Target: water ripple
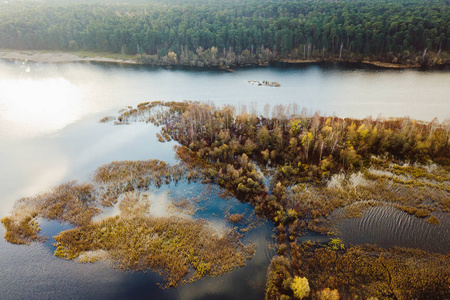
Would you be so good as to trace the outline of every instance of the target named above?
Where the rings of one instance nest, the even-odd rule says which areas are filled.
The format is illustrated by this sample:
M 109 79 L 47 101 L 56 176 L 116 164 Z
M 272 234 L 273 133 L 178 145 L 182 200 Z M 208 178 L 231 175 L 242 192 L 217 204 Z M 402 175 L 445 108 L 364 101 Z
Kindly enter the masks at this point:
M 445 253 L 450 253 L 450 223 L 448 215 L 441 213 L 435 214 L 442 223 L 439 225 L 433 225 L 424 221 L 427 219 L 420 219 L 392 207 L 372 207 L 365 212 L 361 218 L 348 219 L 338 224 L 338 228 L 345 243 L 350 244 L 358 244 L 369 243 L 388 248 L 396 246 L 415 248 L 432 252 Z

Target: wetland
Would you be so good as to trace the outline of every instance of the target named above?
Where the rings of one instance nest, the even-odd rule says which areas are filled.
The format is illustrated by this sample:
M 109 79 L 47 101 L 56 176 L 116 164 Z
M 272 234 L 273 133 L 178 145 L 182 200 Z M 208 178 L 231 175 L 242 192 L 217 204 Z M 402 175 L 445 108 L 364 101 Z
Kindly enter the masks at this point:
M 429 297 L 445 299 L 448 294 L 449 246 L 441 241 L 449 233 L 449 133 L 447 88 L 448 72 L 390 71 L 334 64 L 238 70 L 232 73 L 209 70 L 171 70 L 91 64 L 54 65 L 0 62 L 2 75 L 0 84 L 9 88 L 2 100 L 1 139 L 8 147 L 2 151 L 9 160 L 1 176 L 12 185 L 2 190 L 1 214 L 5 239 L 0 245 L 12 259 L 1 263 L 8 273 L 0 281 L 10 288 L 8 298 L 32 293 L 34 281 L 19 281 L 20 291 L 13 284 L 28 268 L 21 261 L 35 257 L 31 269 L 47 263 L 41 279 L 47 287 L 56 286 L 47 298 L 72 297 L 121 298 L 135 288 L 134 298 L 156 295 L 169 299 L 225 298 L 280 299 L 307 295 L 314 299 L 336 299 L 340 297 L 369 297 L 406 299 Z M 60 91 L 33 90 L 38 97 L 10 88 L 16 84 L 50 84 L 61 83 Z M 397 226 L 385 240 L 369 234 L 378 219 L 390 221 Z M 93 270 L 105 278 L 95 286 L 80 278 L 70 290 L 62 290 L 62 284 Z M 278 89 L 251 86 L 246 80 L 257 77 L 283 83 Z M 368 88 L 380 90 L 365 97 L 360 83 L 366 79 Z M 21 110 L 31 116 L 40 111 L 44 116 L 30 120 L 19 116 Z M 20 169 L 13 171 L 12 164 L 22 160 Z M 70 101 L 70 112 L 58 101 Z M 397 79 L 388 92 L 386 85 L 393 78 Z M 376 97 L 379 109 L 375 111 L 371 97 Z M 396 110 L 397 105 L 409 102 L 409 106 Z M 41 106 L 57 108 L 53 114 Z M 51 283 L 52 273 L 59 276 L 55 283 Z M 429 93 L 431 81 L 436 91 Z M 410 239 L 405 232 L 415 234 Z

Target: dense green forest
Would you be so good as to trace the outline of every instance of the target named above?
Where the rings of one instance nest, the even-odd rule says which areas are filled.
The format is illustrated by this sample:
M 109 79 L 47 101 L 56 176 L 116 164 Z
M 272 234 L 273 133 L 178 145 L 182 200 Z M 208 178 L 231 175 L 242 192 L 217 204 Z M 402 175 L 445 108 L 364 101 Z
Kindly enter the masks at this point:
M 58 50 L 71 51 L 82 50 L 139 55 L 141 62 L 160 64 L 178 64 L 204 66 L 214 65 L 225 66 L 253 63 L 265 63 L 272 60 L 337 60 L 358 61 L 367 60 L 408 64 L 422 64 L 431 65 L 447 63 L 449 59 L 448 52 L 450 45 L 450 9 L 447 1 L 421 1 L 417 0 L 399 1 L 341 1 L 337 2 L 317 1 L 211 1 L 185 1 L 131 2 L 127 4 L 117 4 L 106 2 L 87 2 L 67 3 L 59 1 L 39 3 L 31 2 L 18 2 L 2 3 L 0 11 L 0 48 L 26 50 Z

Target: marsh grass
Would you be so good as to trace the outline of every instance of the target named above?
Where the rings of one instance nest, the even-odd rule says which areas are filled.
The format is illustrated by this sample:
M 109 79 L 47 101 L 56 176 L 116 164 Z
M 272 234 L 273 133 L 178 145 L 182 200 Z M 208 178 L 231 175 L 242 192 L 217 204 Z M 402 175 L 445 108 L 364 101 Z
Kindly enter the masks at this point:
M 432 254 L 423 251 L 403 248 L 384 249 L 368 245 L 351 247 L 337 251 L 331 251 L 325 247 L 312 244 L 294 246 L 294 261 L 298 263 L 295 273 L 309 278 L 314 290 L 318 290 L 324 286 L 338 290 L 341 296 L 359 297 L 364 298 L 369 297 L 386 297 L 400 299 L 419 299 L 426 298 L 443 299 L 448 292 L 446 285 L 450 274 L 450 259 L 448 255 Z M 356 284 L 363 281 L 364 285 Z
M 295 277 L 304 277 L 308 279 L 311 290 L 310 299 L 322 299 L 324 289 L 334 290 L 337 295 L 344 299 L 367 299 L 371 298 L 386 299 L 446 299 L 448 295 L 448 279 L 450 275 L 450 255 L 433 254 L 418 250 L 401 248 L 384 249 L 370 245 L 343 247 L 334 247 L 308 241 L 301 244 L 291 243 L 292 260 L 290 261 L 281 256 L 274 257 L 269 268 L 266 293 L 266 299 L 279 299 L 293 296 L 293 292 L 287 284 Z
M 431 217 L 425 221 L 427 222 L 434 225 L 439 225 L 441 223 L 439 219 L 436 217 L 432 215 L 433 216 L 429 216 Z
M 95 251 L 88 251 L 81 253 L 77 260 L 77 262 L 82 263 L 94 263 L 101 260 L 106 260 L 110 258 L 110 256 L 108 252 L 103 250 L 97 250 Z
M 43 240 L 38 235 L 39 231 L 39 227 L 37 219 L 39 217 L 49 220 L 56 220 L 60 222 L 66 222 L 76 226 L 82 226 L 89 223 L 95 215 L 99 214 L 100 208 L 96 207 L 95 192 L 93 185 L 89 184 L 79 184 L 73 181 L 61 185 L 54 188 L 50 191 L 33 197 L 23 198 L 16 202 L 11 216 L 3 218 L 2 222 L 7 230 L 5 234 L 5 239 L 12 243 L 21 244 L 29 244 L 29 242 Z
M 92 223 L 87 226 L 65 231 L 54 237 L 56 242 L 55 256 L 67 259 L 74 259 L 87 252 L 102 250 L 108 253 L 116 267 L 125 270 L 155 270 L 165 277 L 166 287 L 172 287 L 181 284 L 194 281 L 205 276 L 218 276 L 245 265 L 245 260 L 251 258 L 256 248 L 252 243 L 246 246 L 240 241 L 243 236 L 232 230 L 227 230 L 220 238 L 204 219 L 187 219 L 175 216 L 158 218 L 150 216 L 147 212 L 149 208 L 148 199 L 129 194 L 120 203 L 120 215 Z
M 4 236 L 7 241 L 14 244 L 25 244 L 27 245 L 34 241 L 43 241 L 43 238 L 38 235 L 40 230 L 39 226 L 37 222 L 33 216 L 27 216 L 19 220 L 15 220 L 11 217 L 5 217 L 1 219 L 1 221 L 5 227 L 6 231 L 5 236 Z
M 157 138 L 159 142 L 163 143 L 166 142 L 166 141 L 160 133 L 156 133 Z
M 107 123 L 112 121 L 116 119 L 116 117 L 112 116 L 107 116 L 99 120 L 100 123 Z
M 244 219 L 244 215 L 242 214 L 241 214 L 235 213 L 237 214 L 233 214 L 228 217 L 228 219 L 231 223 L 235 224 L 233 223 L 238 223 Z
M 171 198 L 171 203 L 169 209 L 169 210 L 174 212 L 175 213 L 184 213 L 188 215 L 193 215 L 200 209 L 198 205 L 191 199 L 179 198 L 173 199 L 175 198 Z
M 442 167 L 435 167 L 434 172 L 427 175 L 415 176 L 411 175 L 410 171 L 416 173 L 425 171 L 427 166 L 417 165 L 413 168 L 405 167 L 390 163 L 387 168 L 379 167 L 372 167 L 363 173 L 347 175 L 342 173 L 335 175 L 329 180 L 327 185 L 316 185 L 298 184 L 289 189 L 287 207 L 295 210 L 304 219 L 312 221 L 308 223 L 308 229 L 315 231 L 326 233 L 330 231 L 333 223 L 348 218 L 360 217 L 366 209 L 374 206 L 387 205 L 395 207 L 419 218 L 426 218 L 434 211 L 447 211 L 450 206 L 450 194 L 446 188 L 450 182 Z M 398 180 L 392 170 L 402 170 L 402 176 L 409 177 L 408 181 Z M 421 182 L 430 178 L 439 178 L 439 183 L 435 184 Z M 340 210 L 340 214 L 334 214 L 336 210 Z M 335 218 L 334 222 L 330 222 L 330 218 Z
M 245 265 L 245 261 L 253 256 L 256 246 L 251 243 L 244 245 L 241 241 L 244 236 L 233 229 L 227 229 L 219 234 L 206 220 L 192 218 L 198 209 L 198 203 L 207 201 L 220 190 L 207 185 L 200 194 L 190 198 L 182 197 L 170 198 L 163 203 L 171 216 L 159 217 L 152 216 L 152 209 L 159 209 L 159 206 L 152 207 L 154 194 L 149 193 L 150 187 L 159 187 L 163 184 L 175 183 L 184 178 L 183 166 L 171 166 L 156 160 L 130 161 L 114 162 L 99 167 L 93 177 L 93 183 L 83 183 L 69 182 L 56 187 L 49 192 L 17 201 L 11 216 L 1 220 L 6 229 L 5 237 L 9 242 L 17 244 L 28 244 L 34 241 L 41 241 L 45 239 L 38 235 L 40 230 L 37 219 L 55 220 L 72 224 L 75 228 L 63 231 L 55 236 L 55 256 L 84 263 L 91 263 L 108 258 L 112 261 L 115 267 L 124 270 L 153 270 L 164 276 L 164 287 L 171 287 L 196 280 L 206 276 L 218 276 Z M 118 215 L 94 222 L 93 217 L 98 215 L 104 206 L 116 206 L 119 211 Z

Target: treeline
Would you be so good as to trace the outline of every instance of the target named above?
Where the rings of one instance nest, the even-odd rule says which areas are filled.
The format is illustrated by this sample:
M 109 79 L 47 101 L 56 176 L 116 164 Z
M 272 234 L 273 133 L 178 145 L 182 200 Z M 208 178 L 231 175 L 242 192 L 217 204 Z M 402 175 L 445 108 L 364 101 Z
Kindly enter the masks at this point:
M 396 119 L 374 119 L 370 117 L 363 120 L 321 116 L 317 113 L 311 116 L 294 104 L 286 106 L 280 105 L 271 106 L 267 104 L 262 114 L 258 115 L 253 107 L 248 109 L 244 104 L 238 108 L 230 105 L 219 108 L 211 105 L 194 102 L 156 102 L 139 104 L 137 108 L 128 110 L 118 117 L 118 123 L 126 123 L 138 120 L 147 120 L 165 125 L 163 132 L 168 133 L 172 139 L 194 151 L 199 151 L 198 156 L 214 163 L 222 158 L 237 159 L 238 154 L 245 154 L 259 162 L 273 166 L 284 166 L 284 172 L 292 176 L 291 167 L 301 172 L 308 165 L 308 174 L 313 166 L 320 166 L 324 169 L 349 170 L 356 170 L 367 163 L 373 155 L 380 156 L 387 155 L 398 161 L 425 163 L 432 161 L 445 166 L 450 165 L 450 124 L 448 119 L 441 123 L 436 118 L 428 123 L 418 122 L 407 117 Z M 154 109 L 162 106 L 170 107 L 170 114 L 155 113 Z
M 203 66 L 228 66 L 255 63 L 263 64 L 273 60 L 337 60 L 358 61 L 367 60 L 417 65 L 430 65 L 443 64 L 449 61 L 448 51 L 450 47 L 450 8 L 445 1 L 348 1 L 331 2 L 321 1 L 204 1 L 161 1 L 150 3 L 111 4 L 107 3 L 88 4 L 78 3 L 39 3 L 15 2 L 1 5 L 0 16 L 0 47 L 9 49 L 58 50 L 70 51 L 85 50 L 138 55 L 138 60 L 143 63 L 171 65 L 176 64 Z
M 420 123 L 408 118 L 389 120 L 376 120 L 369 118 L 363 120 L 343 119 L 334 117 L 308 116 L 294 105 L 287 107 L 280 105 L 274 107 L 269 119 L 270 108 L 266 106 L 264 115 L 249 114 L 243 106 L 238 114 L 233 106 L 218 107 L 194 102 L 158 102 L 144 103 L 121 114 L 117 119 L 117 125 L 138 121 L 145 121 L 164 126 L 162 130 L 163 135 L 180 143 L 177 154 L 181 161 L 189 165 L 188 169 L 200 168 L 205 180 L 214 182 L 223 187 L 240 200 L 254 205 L 256 212 L 267 217 L 276 223 L 294 216 L 315 219 L 328 216 L 334 209 L 348 205 L 354 201 L 367 200 L 392 201 L 407 209 L 412 206 L 422 207 L 423 199 L 433 199 L 431 209 L 438 207 L 444 210 L 448 207 L 448 187 L 445 183 L 447 176 L 440 173 L 434 177 L 421 167 L 389 169 L 395 163 L 427 164 L 431 161 L 445 168 L 445 175 L 450 164 L 450 125 L 447 121 L 440 124 L 435 120 L 429 123 Z M 336 193 L 326 188 L 333 176 L 341 173 L 348 174 L 355 173 L 356 177 L 337 184 L 340 188 L 344 186 L 357 186 L 360 179 L 375 182 L 365 187 Z M 315 185 L 318 189 L 310 195 L 300 188 L 300 194 L 293 188 L 289 194 L 286 188 L 298 184 L 308 184 L 311 192 Z M 262 173 L 271 179 L 271 193 L 266 189 Z M 433 184 L 420 181 L 425 175 Z M 314 223 L 308 229 L 320 231 Z M 382 172 L 372 171 L 370 167 Z

